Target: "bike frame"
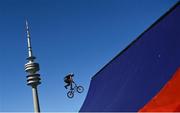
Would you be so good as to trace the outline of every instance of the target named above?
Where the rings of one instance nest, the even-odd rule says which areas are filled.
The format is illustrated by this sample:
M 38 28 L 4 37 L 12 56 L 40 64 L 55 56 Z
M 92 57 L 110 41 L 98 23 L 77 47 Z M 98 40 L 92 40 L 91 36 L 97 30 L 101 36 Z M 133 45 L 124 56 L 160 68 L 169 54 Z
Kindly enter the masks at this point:
M 75 87 L 77 87 L 77 85 L 73 80 L 70 84 L 70 90 L 74 90 Z M 73 88 L 73 83 L 75 86 Z

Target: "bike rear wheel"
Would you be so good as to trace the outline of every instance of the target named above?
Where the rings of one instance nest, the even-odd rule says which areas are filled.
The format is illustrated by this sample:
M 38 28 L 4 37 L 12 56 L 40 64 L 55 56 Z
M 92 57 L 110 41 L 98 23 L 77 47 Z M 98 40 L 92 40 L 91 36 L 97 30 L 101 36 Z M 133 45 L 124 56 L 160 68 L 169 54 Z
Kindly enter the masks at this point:
M 73 91 L 69 91 L 67 94 L 68 98 L 73 98 L 74 96 L 74 92 Z
M 84 90 L 85 89 L 81 86 L 77 86 L 77 91 L 78 93 L 82 93 Z

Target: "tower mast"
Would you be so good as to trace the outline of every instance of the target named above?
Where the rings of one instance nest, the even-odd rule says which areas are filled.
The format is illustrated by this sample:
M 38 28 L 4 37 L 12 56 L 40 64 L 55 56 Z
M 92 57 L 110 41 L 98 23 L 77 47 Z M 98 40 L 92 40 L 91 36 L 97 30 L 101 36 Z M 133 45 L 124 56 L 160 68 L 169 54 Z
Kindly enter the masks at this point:
M 25 65 L 25 71 L 26 71 L 28 75 L 26 76 L 27 78 L 27 85 L 31 86 L 32 88 L 33 101 L 34 107 L 34 112 L 36 113 L 40 113 L 40 108 L 39 104 L 38 93 L 37 86 L 42 83 L 40 82 L 41 78 L 40 80 L 40 74 L 38 74 L 39 69 L 40 71 L 39 66 L 39 64 L 34 62 L 34 60 L 37 58 L 33 56 L 32 48 L 31 43 L 31 39 L 30 35 L 29 28 L 27 20 L 26 21 L 26 25 L 27 37 L 28 53 L 28 59 L 27 57 L 28 62 Z

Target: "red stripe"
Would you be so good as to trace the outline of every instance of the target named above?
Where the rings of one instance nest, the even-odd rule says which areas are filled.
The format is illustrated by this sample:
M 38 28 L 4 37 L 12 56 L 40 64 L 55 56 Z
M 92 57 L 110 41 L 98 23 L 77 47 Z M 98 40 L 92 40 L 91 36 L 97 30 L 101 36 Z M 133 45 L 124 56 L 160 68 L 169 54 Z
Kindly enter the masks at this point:
M 180 67 L 175 73 L 171 79 L 167 83 L 160 91 L 157 95 L 153 97 L 151 101 L 147 103 L 144 107 L 139 110 L 139 112 L 180 112 Z

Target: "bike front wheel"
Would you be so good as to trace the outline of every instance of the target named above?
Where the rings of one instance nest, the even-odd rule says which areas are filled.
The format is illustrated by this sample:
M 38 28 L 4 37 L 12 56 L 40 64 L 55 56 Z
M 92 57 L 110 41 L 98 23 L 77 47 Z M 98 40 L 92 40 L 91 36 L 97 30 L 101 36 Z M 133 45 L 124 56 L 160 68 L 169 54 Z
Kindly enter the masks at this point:
M 81 93 L 85 90 L 84 89 L 82 86 L 78 86 L 77 88 L 77 92 L 80 93 Z
M 73 91 L 69 91 L 67 94 L 68 98 L 73 98 L 74 96 L 74 92 Z

